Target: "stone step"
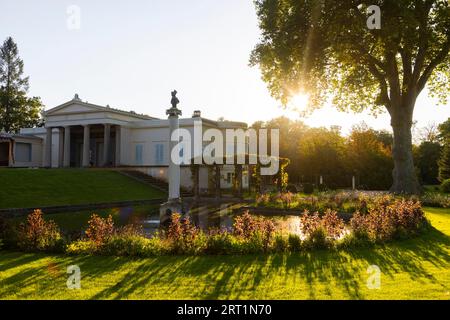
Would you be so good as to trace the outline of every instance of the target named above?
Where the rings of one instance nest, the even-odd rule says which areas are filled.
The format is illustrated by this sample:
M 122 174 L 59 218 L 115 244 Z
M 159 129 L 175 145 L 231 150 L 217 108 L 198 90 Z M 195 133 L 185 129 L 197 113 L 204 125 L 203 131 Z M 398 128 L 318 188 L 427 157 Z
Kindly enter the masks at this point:
M 121 173 L 128 176 L 145 183 L 150 185 L 162 191 L 167 192 L 168 192 L 169 188 L 168 183 L 162 180 L 158 179 L 139 171 L 135 170 L 120 170 Z M 189 197 L 193 196 L 192 192 L 189 191 L 184 188 L 181 188 L 180 192 L 182 197 Z

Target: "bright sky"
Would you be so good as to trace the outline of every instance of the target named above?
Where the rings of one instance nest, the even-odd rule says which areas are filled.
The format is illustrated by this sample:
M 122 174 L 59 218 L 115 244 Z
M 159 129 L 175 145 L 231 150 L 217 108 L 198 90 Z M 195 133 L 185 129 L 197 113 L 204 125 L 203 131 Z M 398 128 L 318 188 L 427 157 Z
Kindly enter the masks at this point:
M 200 109 L 203 116 L 212 119 L 223 117 L 229 120 L 245 121 L 250 124 L 257 120 L 267 120 L 280 115 L 298 119 L 298 115 L 282 110 L 279 103 L 271 98 L 257 68 L 249 68 L 248 63 L 250 52 L 258 40 L 259 32 L 252 0 L 151 0 L 115 1 L 98 0 L 94 1 L 28 0 L 0 0 L 0 41 L 11 35 L 16 41 L 25 64 L 25 73 L 30 76 L 30 94 L 40 96 L 48 109 L 65 102 L 78 93 L 82 100 L 163 118 L 170 103 L 170 91 L 177 89 L 183 116 L 191 117 L 193 110 Z M 330 108 L 324 108 L 303 121 L 312 126 L 341 125 L 346 133 L 353 124 L 363 121 L 378 129 L 389 128 L 388 115 L 381 116 L 376 119 L 370 116 L 339 113 Z M 435 107 L 433 102 L 423 94 L 417 104 L 415 117 L 421 127 L 430 122 L 441 122 L 450 116 L 450 106 Z M 80 8 L 80 29 L 74 29 L 73 16 L 67 12 L 72 4 Z

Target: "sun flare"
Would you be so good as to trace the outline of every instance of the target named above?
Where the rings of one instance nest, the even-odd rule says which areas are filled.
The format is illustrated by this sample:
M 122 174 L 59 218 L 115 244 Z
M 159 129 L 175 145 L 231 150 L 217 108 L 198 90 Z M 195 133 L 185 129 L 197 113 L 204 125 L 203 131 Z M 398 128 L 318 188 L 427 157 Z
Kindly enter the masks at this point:
M 290 100 L 290 104 L 291 108 L 292 108 L 299 111 L 303 111 L 306 109 L 307 109 L 309 102 L 309 95 L 304 93 L 299 93 L 294 95 L 293 95 Z

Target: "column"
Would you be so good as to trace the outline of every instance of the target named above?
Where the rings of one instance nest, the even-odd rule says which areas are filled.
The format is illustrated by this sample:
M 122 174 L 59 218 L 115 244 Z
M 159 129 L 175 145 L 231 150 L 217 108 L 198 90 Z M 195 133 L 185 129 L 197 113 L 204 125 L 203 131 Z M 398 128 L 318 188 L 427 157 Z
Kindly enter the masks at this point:
M 45 157 L 44 166 L 48 168 L 51 168 L 52 162 L 52 138 L 52 129 L 53 128 L 50 127 L 46 128 L 46 132 L 45 151 Z
M 64 145 L 64 132 L 62 127 L 58 128 L 58 167 L 61 168 L 63 167 Z
M 174 162 L 171 155 L 173 150 L 179 142 L 179 137 L 173 136 L 174 132 L 178 132 L 179 124 L 179 117 L 181 114 L 181 110 L 177 109 L 174 103 L 173 107 L 167 110 L 166 113 L 169 117 L 170 132 L 169 139 L 169 167 L 168 171 L 169 193 L 169 201 L 179 199 L 180 197 L 180 176 L 181 176 L 179 164 Z
M 120 160 L 121 148 L 120 150 L 121 142 L 121 127 L 117 125 L 116 127 L 115 125 L 115 165 L 116 167 L 120 166 L 121 162 Z
M 85 167 L 89 167 L 90 165 L 90 125 L 84 125 L 83 145 L 83 151 L 82 166 Z
M 64 147 L 63 162 L 63 166 L 66 168 L 70 167 L 70 152 L 71 148 L 70 143 L 71 141 L 70 126 L 66 126 L 65 128 L 64 126 Z
M 104 124 L 104 135 L 103 162 L 103 166 L 105 166 L 109 165 L 109 161 L 110 145 L 110 124 Z

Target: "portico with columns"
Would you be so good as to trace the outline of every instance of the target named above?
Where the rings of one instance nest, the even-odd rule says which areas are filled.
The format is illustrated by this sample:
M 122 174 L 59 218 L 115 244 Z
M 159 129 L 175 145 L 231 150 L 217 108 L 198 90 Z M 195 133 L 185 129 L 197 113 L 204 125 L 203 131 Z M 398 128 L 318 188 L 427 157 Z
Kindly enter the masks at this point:
M 20 130 L 21 137 L 28 136 L 33 143 L 28 149 L 22 144 L 21 149 L 31 152 L 30 166 L 51 168 L 96 167 L 122 167 L 128 170 L 140 171 L 157 179 L 168 181 L 171 166 L 181 187 L 189 189 L 194 187 L 191 168 L 190 164 L 182 164 L 178 169 L 174 170 L 170 158 L 170 150 L 174 143 L 170 141 L 171 126 L 176 124 L 181 128 L 187 129 L 193 137 L 195 126 L 201 125 L 202 130 L 217 129 L 225 133 L 225 129 L 247 129 L 247 124 L 241 122 L 227 121 L 216 121 L 201 117 L 201 111 L 195 111 L 191 117 L 178 118 L 181 114 L 176 112 L 168 113 L 168 117 L 162 119 L 109 107 L 93 104 L 82 100 L 76 94 L 71 100 L 48 110 L 44 114 L 45 126 L 36 128 L 24 128 Z M 210 192 L 210 168 L 201 164 L 196 171 L 195 189 L 202 194 Z M 232 188 L 235 176 L 235 168 L 231 165 L 223 165 L 215 174 L 215 181 L 220 177 L 220 187 L 225 189 Z M 244 189 L 248 184 L 248 174 L 241 178 Z M 26 162 L 17 162 L 14 166 L 24 166 Z M 168 106 L 160 108 L 166 111 Z
M 120 165 L 120 153 L 115 151 L 120 149 L 119 140 L 120 142 L 120 125 L 107 123 L 99 124 L 81 124 L 68 125 L 61 127 L 46 127 L 44 167 L 62 167 L 66 168 L 73 167 L 108 167 Z M 55 130 L 57 133 L 57 145 L 53 140 Z M 57 153 L 57 163 L 55 164 L 54 158 L 54 153 Z
M 148 120 L 153 118 L 119 110 L 87 103 L 82 101 L 76 94 L 72 100 L 58 107 L 48 110 L 45 114 L 45 128 L 43 166 L 48 168 L 53 167 L 105 167 L 120 166 L 121 162 L 120 156 L 121 144 L 121 126 L 130 126 L 130 121 Z

